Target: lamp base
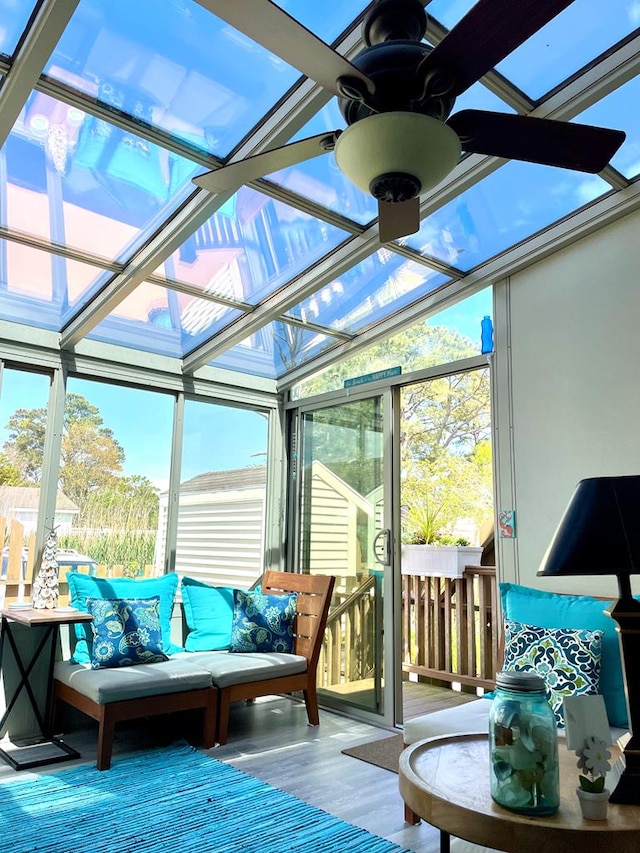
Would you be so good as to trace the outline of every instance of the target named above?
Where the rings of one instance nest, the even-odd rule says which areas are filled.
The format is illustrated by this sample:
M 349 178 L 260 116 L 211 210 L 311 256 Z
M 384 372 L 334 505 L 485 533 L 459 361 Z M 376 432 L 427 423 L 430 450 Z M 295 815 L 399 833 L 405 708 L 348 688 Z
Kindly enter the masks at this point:
M 634 665 L 640 658 L 640 602 L 631 596 L 630 590 L 621 586 L 622 597 L 605 611 L 617 624 L 616 630 L 619 634 L 620 646 L 628 713 L 628 727 L 631 733 L 631 738 L 625 745 L 623 753 L 625 768 L 616 787 L 612 792 L 610 802 L 619 804 L 640 805 L 640 680 L 636 676 Z
M 610 798 L 610 802 L 619 804 L 640 805 L 640 742 L 633 734 L 625 745 L 622 755 L 625 765 L 616 786 L 612 791 Z

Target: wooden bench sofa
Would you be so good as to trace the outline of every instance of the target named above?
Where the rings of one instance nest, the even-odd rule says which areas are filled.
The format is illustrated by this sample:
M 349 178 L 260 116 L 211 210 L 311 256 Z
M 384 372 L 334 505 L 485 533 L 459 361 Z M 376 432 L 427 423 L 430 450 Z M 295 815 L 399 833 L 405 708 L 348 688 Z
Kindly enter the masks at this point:
M 162 662 L 109 669 L 91 669 L 89 665 L 62 661 L 56 664 L 54 694 L 54 728 L 57 733 L 63 705 L 69 705 L 98 722 L 97 768 L 104 771 L 110 767 L 115 726 L 118 722 L 200 708 L 203 713 L 202 744 L 206 749 L 226 742 L 231 702 L 267 695 L 303 691 L 309 724 L 319 724 L 316 672 L 334 583 L 334 577 L 267 571 L 260 582 L 264 593 L 297 593 L 294 653 L 231 653 L 227 651 L 179 652 Z

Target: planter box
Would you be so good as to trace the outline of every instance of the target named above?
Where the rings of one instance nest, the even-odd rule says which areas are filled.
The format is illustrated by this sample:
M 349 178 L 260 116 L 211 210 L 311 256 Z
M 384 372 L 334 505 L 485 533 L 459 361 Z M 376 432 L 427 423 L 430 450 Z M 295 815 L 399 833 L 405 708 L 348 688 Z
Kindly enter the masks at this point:
M 410 575 L 458 578 L 462 576 L 466 565 L 479 565 L 483 551 L 482 547 L 464 546 L 417 545 L 403 545 L 401 549 L 401 573 Z

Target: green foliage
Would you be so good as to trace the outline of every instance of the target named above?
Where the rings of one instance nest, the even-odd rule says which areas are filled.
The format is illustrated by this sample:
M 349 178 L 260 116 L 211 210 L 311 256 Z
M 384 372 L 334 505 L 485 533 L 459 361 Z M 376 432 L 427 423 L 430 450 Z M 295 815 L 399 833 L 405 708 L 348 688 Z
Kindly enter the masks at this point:
M 104 565 L 109 570 L 117 565 L 125 566 L 125 573 L 133 577 L 146 565 L 153 564 L 156 539 L 156 534 L 155 530 L 128 531 L 80 532 L 58 536 L 58 547 L 65 549 L 74 549 L 96 561 L 97 565 Z
M 106 566 L 123 565 L 133 577 L 144 565 L 153 563 L 158 519 L 159 491 L 147 477 L 137 475 L 123 477 L 124 451 L 109 428 L 105 427 L 99 410 L 82 396 L 74 393 L 67 395 L 61 451 L 60 485 L 65 495 L 75 502 L 80 511 L 77 532 L 59 537 L 59 547 L 74 549 L 93 558 L 98 564 Z M 8 423 L 9 436 L 0 459 L 0 481 L 12 485 L 32 484 L 40 482 L 46 420 L 46 408 L 32 409 L 19 409 L 10 416 Z
M 18 486 L 27 485 L 18 467 L 8 458 L 6 454 L 0 453 L 0 485 L 11 486 Z

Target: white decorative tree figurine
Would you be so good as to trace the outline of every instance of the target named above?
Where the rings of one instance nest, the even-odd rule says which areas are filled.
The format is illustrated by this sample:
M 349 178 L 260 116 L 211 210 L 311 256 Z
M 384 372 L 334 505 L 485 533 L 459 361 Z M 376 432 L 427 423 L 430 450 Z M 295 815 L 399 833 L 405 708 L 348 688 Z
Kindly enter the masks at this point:
M 56 559 L 57 545 L 57 535 L 54 528 L 49 533 L 45 544 L 40 568 L 33 585 L 32 592 L 32 608 L 37 609 L 52 609 L 57 606 L 58 598 L 58 564 Z

